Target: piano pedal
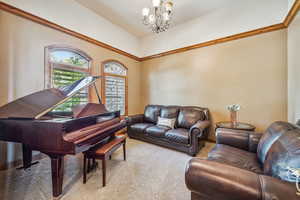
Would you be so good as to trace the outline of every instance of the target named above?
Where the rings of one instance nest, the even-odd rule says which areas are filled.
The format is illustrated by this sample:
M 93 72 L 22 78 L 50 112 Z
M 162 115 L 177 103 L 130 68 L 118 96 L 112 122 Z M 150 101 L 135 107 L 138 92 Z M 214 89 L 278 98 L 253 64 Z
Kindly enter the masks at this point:
M 87 172 L 88 173 L 92 171 L 97 169 L 98 167 L 98 161 L 97 163 L 96 161 L 92 163 L 88 169 Z
M 92 170 L 96 170 L 98 167 L 98 162 L 94 162 L 92 166 Z
M 22 169 L 26 170 L 32 166 L 37 164 L 40 162 L 38 161 L 36 161 L 34 162 L 30 163 L 32 164 L 28 164 L 30 165 L 25 167 L 23 166 L 16 168 L 18 170 L 22 170 Z

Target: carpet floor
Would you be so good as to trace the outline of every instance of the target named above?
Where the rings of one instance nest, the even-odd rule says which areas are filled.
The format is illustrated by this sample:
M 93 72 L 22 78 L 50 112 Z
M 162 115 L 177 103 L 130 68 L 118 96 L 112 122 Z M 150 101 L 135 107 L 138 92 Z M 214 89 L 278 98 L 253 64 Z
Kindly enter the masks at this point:
M 127 144 L 127 161 L 123 161 L 122 148 L 115 152 L 111 160 L 107 162 L 107 185 L 103 189 L 102 184 L 101 161 L 97 169 L 88 174 L 88 179 L 86 184 L 82 184 L 82 155 L 70 156 L 65 156 L 65 170 L 63 190 L 63 195 L 58 199 L 67 200 L 190 200 L 190 193 L 185 186 L 184 177 L 185 166 L 187 162 L 192 157 L 182 153 L 132 139 L 128 139 Z M 28 171 L 12 169 L 4 171 L 0 171 L 0 200 L 45 200 L 52 199 L 50 160 L 47 158 L 43 158 L 38 165 L 33 166 Z M 206 157 L 208 152 L 215 144 L 207 142 L 205 147 L 199 153 L 196 157 Z

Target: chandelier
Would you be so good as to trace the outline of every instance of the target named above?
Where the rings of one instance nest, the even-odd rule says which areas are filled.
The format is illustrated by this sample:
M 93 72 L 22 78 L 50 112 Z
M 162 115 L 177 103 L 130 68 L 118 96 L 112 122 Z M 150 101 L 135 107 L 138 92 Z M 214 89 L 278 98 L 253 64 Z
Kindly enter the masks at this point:
M 159 33 L 165 31 L 169 28 L 172 14 L 173 3 L 171 1 L 167 0 L 152 0 L 152 2 L 153 8 L 143 8 L 142 12 L 143 16 L 143 24 L 150 27 L 154 33 Z

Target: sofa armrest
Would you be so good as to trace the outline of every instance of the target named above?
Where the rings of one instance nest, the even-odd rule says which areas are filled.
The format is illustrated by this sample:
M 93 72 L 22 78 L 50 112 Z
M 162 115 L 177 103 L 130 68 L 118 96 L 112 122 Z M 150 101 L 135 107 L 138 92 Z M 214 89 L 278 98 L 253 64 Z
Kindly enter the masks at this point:
M 203 121 L 199 121 L 191 127 L 189 131 L 191 135 L 192 134 L 196 134 L 198 138 L 199 137 L 203 137 L 203 134 L 205 130 L 206 129 L 210 126 L 211 122 L 207 120 Z
M 261 133 L 253 132 L 249 134 L 249 147 L 248 151 L 255 153 L 257 152 L 257 148 L 260 140 L 263 134 L 264 133 Z
M 283 200 L 287 199 L 292 200 L 300 199 L 300 198 L 296 193 L 296 189 L 295 184 L 283 181 L 269 176 L 261 175 L 245 170 L 221 163 L 201 159 L 197 158 L 193 158 L 187 163 L 185 175 L 185 181 L 187 186 L 192 192 L 215 199 L 232 200 L 251 200 L 255 199 L 260 200 Z
M 193 158 L 187 163 L 185 175 L 185 182 L 188 189 L 195 193 L 215 199 L 232 200 L 247 200 L 260 199 L 260 185 L 258 175 L 252 172 L 234 167 L 229 165 L 224 164 L 212 161 L 204 160 L 197 158 Z
M 260 139 L 262 136 L 262 134 L 251 131 L 234 130 L 230 129 L 222 128 L 218 128 L 216 132 L 216 143 L 219 144 L 224 144 L 232 146 L 238 148 L 255 153 L 257 151 L 257 147 Z
M 144 115 L 143 114 L 139 114 L 137 115 L 128 116 L 125 118 L 127 125 L 128 126 L 129 126 L 136 123 L 143 123 L 144 119 Z
M 259 175 L 260 185 L 261 183 L 262 199 L 265 200 L 291 200 L 299 200 L 300 196 L 298 194 L 297 196 L 297 191 L 295 183 L 292 183 L 280 180 L 280 179 L 269 176 L 261 175 Z

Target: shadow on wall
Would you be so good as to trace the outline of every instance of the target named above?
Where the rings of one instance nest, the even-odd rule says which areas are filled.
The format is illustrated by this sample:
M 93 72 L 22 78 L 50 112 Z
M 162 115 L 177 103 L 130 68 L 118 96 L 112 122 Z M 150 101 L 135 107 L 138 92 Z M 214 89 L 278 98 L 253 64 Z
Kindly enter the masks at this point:
M 213 110 L 211 111 L 210 109 L 210 115 L 212 124 L 210 130 L 209 134 L 208 139 L 215 142 L 216 140 L 215 131 L 216 127 L 215 124 L 219 121 L 215 120 L 215 118 L 220 119 L 224 119 L 224 121 L 229 121 L 227 120 L 229 116 L 224 112 L 220 112 Z M 214 115 L 211 114 L 213 111 Z

